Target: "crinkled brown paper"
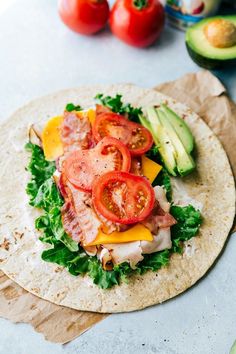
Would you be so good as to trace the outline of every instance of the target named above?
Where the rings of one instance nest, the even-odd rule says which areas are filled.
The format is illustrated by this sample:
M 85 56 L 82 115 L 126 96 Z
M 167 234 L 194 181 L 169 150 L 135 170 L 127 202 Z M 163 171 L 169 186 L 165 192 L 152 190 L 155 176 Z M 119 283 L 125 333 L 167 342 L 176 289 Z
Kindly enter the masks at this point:
M 109 315 L 79 311 L 56 305 L 35 296 L 26 291 L 7 277 L 4 273 L 0 272 L 0 316 L 15 322 L 20 322 L 29 323 L 48 340 L 59 343 L 65 343 L 72 340 Z M 209 71 L 199 71 L 198 73 L 188 74 L 177 80 L 159 85 L 156 89 L 187 105 L 201 116 L 219 138 L 227 153 L 235 176 L 236 176 L 236 151 L 235 147 L 236 135 L 236 105 L 229 98 L 224 87 L 217 78 L 212 75 Z

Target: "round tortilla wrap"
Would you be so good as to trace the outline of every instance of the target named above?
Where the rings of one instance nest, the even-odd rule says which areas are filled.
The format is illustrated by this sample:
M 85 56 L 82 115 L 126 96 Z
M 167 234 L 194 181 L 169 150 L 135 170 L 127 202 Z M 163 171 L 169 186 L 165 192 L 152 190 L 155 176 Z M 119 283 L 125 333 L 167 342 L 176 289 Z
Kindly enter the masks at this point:
M 62 91 L 33 101 L 13 114 L 10 118 L 1 128 L 0 135 L 1 151 L 0 174 L 0 236 L 0 267 L 9 277 L 31 293 L 57 304 L 80 310 L 103 312 L 115 312 L 132 311 L 162 302 L 179 294 L 188 288 L 203 276 L 216 259 L 223 247 L 232 225 L 235 213 L 235 190 L 234 181 L 227 157 L 219 141 L 208 127 L 198 116 L 185 106 L 153 90 L 143 89 L 130 85 L 84 87 Z M 94 105 L 93 97 L 99 92 L 109 95 L 122 94 L 124 100 L 134 105 L 144 107 L 157 104 L 164 101 L 181 116 L 186 120 L 192 131 L 196 141 L 198 155 L 197 162 L 197 171 L 183 179 L 186 188 L 190 196 L 203 204 L 203 212 L 204 222 L 200 229 L 199 235 L 186 242 L 183 254 L 174 254 L 171 258 L 170 265 L 155 272 L 150 271 L 143 275 L 132 276 L 128 284 L 123 283 L 108 290 L 103 290 L 96 286 L 88 276 L 83 276 L 74 277 L 65 269 L 55 264 L 43 262 L 40 257 L 42 250 L 48 247 L 38 240 L 39 233 L 34 229 L 34 221 L 40 212 L 28 205 L 28 198 L 25 192 L 25 187 L 29 176 L 25 169 L 28 162 L 28 155 L 23 148 L 28 139 L 28 126 L 35 122 L 46 122 L 50 117 L 60 114 L 68 102 L 78 103 L 85 108 Z

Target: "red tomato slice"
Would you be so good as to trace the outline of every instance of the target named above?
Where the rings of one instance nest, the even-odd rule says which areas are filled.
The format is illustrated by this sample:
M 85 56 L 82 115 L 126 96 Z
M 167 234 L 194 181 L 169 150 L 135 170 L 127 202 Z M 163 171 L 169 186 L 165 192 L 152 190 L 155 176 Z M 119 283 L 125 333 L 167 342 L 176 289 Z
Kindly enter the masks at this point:
M 93 181 L 101 175 L 107 172 L 116 170 L 121 171 L 130 171 L 131 157 L 129 151 L 125 145 L 117 139 L 110 137 L 106 137 L 100 141 L 95 148 L 87 150 L 73 151 L 66 159 L 63 165 L 66 177 L 73 185 L 80 189 L 87 191 L 91 191 Z
M 106 136 L 111 136 L 118 139 L 126 145 L 133 156 L 142 155 L 152 147 L 153 141 L 151 133 L 144 127 L 140 124 L 132 122 L 120 115 L 112 112 L 102 113 L 97 116 L 95 122 L 92 129 L 95 140 L 99 141 Z
M 94 206 L 98 213 L 102 214 L 106 218 L 111 221 L 123 224 L 132 224 L 144 220 L 151 212 L 154 206 L 155 198 L 154 190 L 148 180 L 143 177 L 138 176 L 125 172 L 114 171 L 104 174 L 94 182 L 92 190 L 92 197 Z

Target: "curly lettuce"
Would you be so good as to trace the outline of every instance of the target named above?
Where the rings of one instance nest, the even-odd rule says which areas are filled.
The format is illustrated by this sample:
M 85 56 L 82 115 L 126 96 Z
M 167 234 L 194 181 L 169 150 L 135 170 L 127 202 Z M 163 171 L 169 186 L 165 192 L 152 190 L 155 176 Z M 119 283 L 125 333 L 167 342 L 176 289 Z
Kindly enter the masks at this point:
M 142 114 L 142 109 L 139 107 L 134 108 L 136 107 L 131 106 L 131 104 L 127 103 L 126 104 L 122 102 L 122 95 L 118 94 L 117 93 L 115 97 L 108 96 L 104 96 L 102 93 L 98 93 L 95 97 L 96 102 L 105 106 L 112 110 L 114 113 L 118 113 L 122 115 L 126 115 L 129 119 L 129 120 L 140 123 L 139 119 L 139 115 Z

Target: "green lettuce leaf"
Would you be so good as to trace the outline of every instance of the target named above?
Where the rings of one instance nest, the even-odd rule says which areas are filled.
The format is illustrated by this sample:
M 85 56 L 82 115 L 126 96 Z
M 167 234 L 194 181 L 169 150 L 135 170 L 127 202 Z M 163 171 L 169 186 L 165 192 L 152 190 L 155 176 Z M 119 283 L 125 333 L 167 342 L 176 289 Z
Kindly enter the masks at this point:
M 83 108 L 79 105 L 75 105 L 72 103 L 68 103 L 65 108 L 65 110 L 69 112 L 74 111 L 81 111 L 82 109 Z
M 202 218 L 200 213 L 201 212 L 197 210 L 191 205 L 183 207 L 172 205 L 170 211 L 170 212 L 174 217 L 178 223 L 171 228 L 171 234 L 173 246 L 172 248 L 173 252 L 182 253 L 182 242 L 186 241 L 197 235 L 200 226 L 202 222 Z
M 137 268 L 140 269 L 141 274 L 145 273 L 148 270 L 156 271 L 162 267 L 163 266 L 167 266 L 169 263 L 169 259 L 171 254 L 169 250 L 165 250 L 151 254 L 144 255 L 144 260 L 141 262 L 139 267 Z
M 58 265 L 66 267 L 70 273 L 74 275 L 85 274 L 89 269 L 89 258 L 86 253 L 81 251 L 82 250 L 76 251 L 72 251 L 67 248 L 63 243 L 59 242 L 55 243 L 53 248 L 43 251 L 41 257 L 44 261 L 55 263 L 59 264 Z
M 53 180 L 52 175 L 56 168 L 55 163 L 46 161 L 42 150 L 39 146 L 29 143 L 28 143 L 25 148 L 31 152 L 31 158 L 27 170 L 31 172 L 31 179 L 27 186 L 26 190 L 30 197 L 30 205 L 44 210 L 44 214 L 35 220 L 35 225 L 37 229 L 41 229 L 44 233 L 40 239 L 44 242 L 53 244 L 56 241 L 60 241 L 71 251 L 78 251 L 78 244 L 69 237 L 64 231 L 61 219 L 61 208 L 64 202 Z
M 115 270 L 107 271 L 103 270 L 101 262 L 95 257 L 91 257 L 90 261 L 90 265 L 88 274 L 92 279 L 95 284 L 104 289 L 110 288 L 115 285 L 119 284 L 119 273 Z
M 50 180 L 50 184 L 48 179 L 45 183 L 47 184 L 48 190 L 47 188 L 39 190 L 40 197 L 34 199 L 40 202 L 34 206 L 44 208 L 44 214 L 36 219 L 35 224 L 36 228 L 43 231 L 44 233 L 41 239 L 41 241 L 52 244 L 56 241 L 61 241 L 69 250 L 73 252 L 78 250 L 78 246 L 77 242 L 73 241 L 71 237 L 68 236 L 64 230 L 62 223 L 61 216 L 61 207 L 63 202 L 57 189 L 51 178 Z
M 129 103 L 125 105 L 122 101 L 122 95 L 118 94 L 114 97 L 108 96 L 104 96 L 104 95 L 100 93 L 95 96 L 95 100 L 99 103 L 111 109 L 113 112 L 118 113 L 123 115 L 127 113 L 129 120 L 136 122 L 139 122 L 139 115 L 142 114 L 142 110 L 139 106 L 139 108 L 132 107 Z
M 31 179 L 27 185 L 26 190 L 27 193 L 30 197 L 30 204 L 33 205 L 34 201 L 35 198 L 41 185 L 50 177 L 51 177 L 54 172 L 56 168 L 54 162 L 52 162 L 46 161 L 43 153 L 42 149 L 38 146 L 29 142 L 30 143 L 27 143 L 25 147 L 27 151 L 31 153 L 31 157 L 27 169 L 31 174 Z
M 78 252 L 73 252 L 71 251 L 61 243 L 56 243 L 53 248 L 43 251 L 42 256 L 41 256 L 43 260 L 48 262 L 57 263 L 58 265 L 66 267 L 71 274 L 75 276 L 88 273 L 88 274 L 92 279 L 95 284 L 104 289 L 109 288 L 116 284 L 119 284 L 119 272 L 115 270 L 109 271 L 103 270 L 102 266 L 99 260 L 95 257 L 88 256 L 84 251 L 80 248 Z
M 31 199 L 30 204 L 30 205 L 35 206 L 35 207 L 44 209 L 46 211 L 50 211 L 50 209 L 54 206 L 62 207 L 63 203 L 64 203 L 52 178 L 53 177 L 50 177 L 40 186 L 37 193 L 34 198 Z

